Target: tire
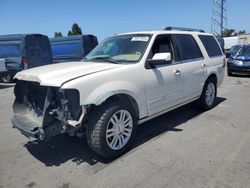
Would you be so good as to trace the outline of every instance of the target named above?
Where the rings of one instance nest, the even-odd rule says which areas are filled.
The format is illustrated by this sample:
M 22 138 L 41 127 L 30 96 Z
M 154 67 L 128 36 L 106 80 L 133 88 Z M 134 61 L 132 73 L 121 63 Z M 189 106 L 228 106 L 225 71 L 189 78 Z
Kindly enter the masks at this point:
M 217 96 L 217 87 L 216 80 L 213 78 L 208 78 L 208 79 L 205 83 L 203 90 L 198 102 L 199 106 L 204 110 L 208 110 L 214 107 L 216 98 Z
M 2 77 L 2 81 L 5 83 L 12 83 L 13 82 L 13 78 L 11 74 L 9 73 L 7 74 L 6 75 Z
M 137 123 L 134 111 L 130 105 L 123 103 L 119 101 L 113 102 L 107 102 L 100 106 L 95 108 L 89 118 L 89 122 L 88 122 L 86 135 L 88 144 L 91 149 L 95 152 L 103 157 L 108 158 L 116 158 L 122 155 L 128 151 L 132 145 L 135 139 Z M 116 120 L 121 120 L 121 114 L 123 114 L 124 123 L 115 124 Z

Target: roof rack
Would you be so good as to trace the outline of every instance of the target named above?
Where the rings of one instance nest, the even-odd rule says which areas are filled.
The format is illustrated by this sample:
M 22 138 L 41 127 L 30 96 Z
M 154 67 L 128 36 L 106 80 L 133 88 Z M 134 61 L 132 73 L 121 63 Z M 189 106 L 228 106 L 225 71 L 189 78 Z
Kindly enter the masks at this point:
M 186 31 L 193 31 L 205 33 L 205 31 L 201 29 L 186 28 L 182 27 L 165 27 L 164 30 L 171 30 Z

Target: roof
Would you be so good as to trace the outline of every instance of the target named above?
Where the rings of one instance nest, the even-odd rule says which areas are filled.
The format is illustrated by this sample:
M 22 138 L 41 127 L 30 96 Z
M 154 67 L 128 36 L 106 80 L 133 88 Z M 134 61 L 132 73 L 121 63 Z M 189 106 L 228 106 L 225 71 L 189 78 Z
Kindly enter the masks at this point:
M 49 38 L 51 39 L 49 40 L 54 42 L 55 40 L 55 42 L 58 41 L 62 41 L 73 40 L 77 40 L 82 38 L 84 36 L 82 35 L 74 35 L 72 36 L 67 36 L 61 37 L 57 37 Z
M 152 34 L 150 35 L 157 34 L 181 34 L 194 33 L 204 35 L 211 35 L 213 34 L 209 33 L 194 31 L 188 31 L 172 30 L 156 30 L 154 31 L 143 31 L 135 32 L 121 33 L 116 35 L 120 35 L 135 34 Z
M 37 34 L 33 33 L 35 34 L 16 34 L 4 35 L 0 35 L 0 41 L 15 40 L 19 40 L 29 35 L 41 35 L 42 37 L 42 34 Z

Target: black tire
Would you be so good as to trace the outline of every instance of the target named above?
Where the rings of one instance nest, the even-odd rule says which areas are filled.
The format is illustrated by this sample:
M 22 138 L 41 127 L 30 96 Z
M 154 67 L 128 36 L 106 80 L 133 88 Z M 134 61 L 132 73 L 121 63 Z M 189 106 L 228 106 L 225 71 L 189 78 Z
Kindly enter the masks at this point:
M 13 75 L 12 77 L 11 73 L 7 73 L 6 75 L 2 77 L 2 81 L 5 83 L 12 83 L 13 81 Z
M 202 93 L 198 101 L 198 103 L 201 109 L 206 110 L 208 110 L 214 107 L 215 106 L 215 102 L 217 95 L 217 84 L 215 79 L 211 77 L 210 78 L 209 77 L 205 83 Z M 207 96 L 206 92 L 210 84 L 212 84 L 214 87 L 214 97 L 212 101 L 208 102 L 207 101 Z
M 115 101 L 113 102 L 107 102 L 100 106 L 95 108 L 90 115 L 86 133 L 87 141 L 90 148 L 95 152 L 103 157 L 108 158 L 116 158 L 122 155 L 128 151 L 132 145 L 135 139 L 137 123 L 134 111 L 131 107 L 131 106 L 125 103 L 123 103 L 119 101 Z M 133 121 L 132 132 L 130 137 L 126 144 L 121 149 L 117 150 L 112 149 L 108 144 L 106 140 L 106 132 L 110 119 L 116 112 L 120 111 L 121 110 L 125 110 L 130 113 L 131 116 Z

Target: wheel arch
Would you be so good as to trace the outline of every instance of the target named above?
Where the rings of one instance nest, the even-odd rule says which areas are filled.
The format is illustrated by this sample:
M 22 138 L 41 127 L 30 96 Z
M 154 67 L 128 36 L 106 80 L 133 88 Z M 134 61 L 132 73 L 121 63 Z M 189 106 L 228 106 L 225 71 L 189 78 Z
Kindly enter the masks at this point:
M 117 101 L 128 102 L 128 103 L 132 108 L 134 112 L 137 119 L 139 119 L 139 106 L 135 98 L 131 95 L 127 93 L 110 92 L 110 93 L 104 96 L 98 100 L 93 101 L 88 104 L 89 105 L 99 106 L 103 104 L 104 103 L 113 101 Z
M 218 81 L 216 73 L 212 73 L 207 77 L 206 81 L 210 79 L 214 79 L 216 83 L 217 86 Z

